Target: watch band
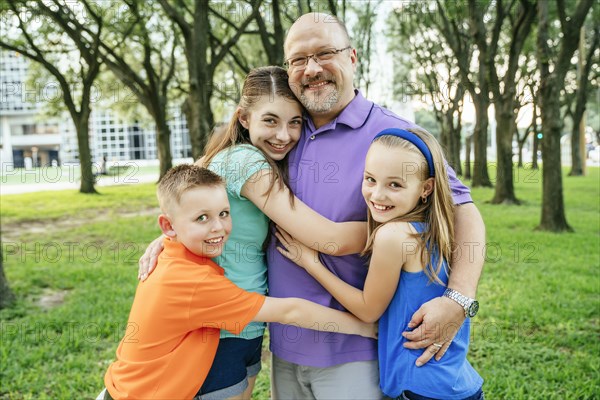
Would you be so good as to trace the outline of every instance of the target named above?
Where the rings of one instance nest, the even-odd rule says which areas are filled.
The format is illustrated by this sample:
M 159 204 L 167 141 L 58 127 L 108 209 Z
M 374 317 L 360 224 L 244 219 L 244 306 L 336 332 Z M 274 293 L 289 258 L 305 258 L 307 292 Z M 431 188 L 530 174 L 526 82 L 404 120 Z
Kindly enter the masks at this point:
M 465 317 L 473 317 L 477 314 L 479 304 L 476 300 L 463 295 L 459 292 L 451 288 L 447 288 L 442 296 L 450 298 L 462 306 L 465 312 Z

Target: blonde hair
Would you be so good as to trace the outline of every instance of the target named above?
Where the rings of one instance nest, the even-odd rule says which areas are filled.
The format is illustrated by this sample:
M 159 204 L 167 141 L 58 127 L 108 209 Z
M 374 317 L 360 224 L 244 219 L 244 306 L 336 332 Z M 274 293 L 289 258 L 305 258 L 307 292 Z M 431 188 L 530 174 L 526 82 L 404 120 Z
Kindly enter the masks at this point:
M 438 276 L 445 260 L 449 263 L 451 258 L 454 235 L 454 209 L 443 152 L 437 140 L 428 131 L 415 127 L 407 130 L 413 133 L 425 142 L 432 155 L 435 172 L 433 190 L 427 197 L 425 202 L 419 201 L 415 208 L 405 215 L 394 219 L 391 221 L 416 222 L 425 222 L 428 226 L 428 230 L 414 235 L 420 243 L 422 264 L 426 274 L 432 282 L 443 284 Z M 402 148 L 419 155 L 421 159 L 418 169 L 421 181 L 427 180 L 430 175 L 430 167 L 421 151 L 413 144 L 407 140 L 393 135 L 384 135 L 374 140 L 372 144 L 377 143 L 390 148 Z M 373 242 L 378 228 L 384 224 L 374 221 L 369 209 L 368 214 L 368 240 L 362 255 L 371 254 L 373 247 Z M 431 251 L 438 251 L 438 263 L 434 266 L 430 261 Z
M 238 106 L 225 131 L 217 135 L 213 134 L 206 146 L 203 167 L 208 166 L 213 158 L 221 151 L 235 145 L 242 144 L 248 144 L 252 145 L 248 129 L 244 128 L 239 121 L 239 114 L 251 111 L 253 105 L 259 101 L 264 96 L 269 96 L 269 100 L 279 96 L 298 104 L 300 104 L 288 85 L 288 74 L 283 68 L 275 66 L 254 68 L 248 74 L 244 82 Z M 271 167 L 275 178 L 271 182 L 266 194 L 271 193 L 277 180 L 280 190 L 284 185 L 289 187 L 289 178 L 287 155 L 282 160 L 274 161 L 261 150 L 257 148 L 264 156 Z M 290 202 L 293 206 L 293 194 L 290 189 Z
M 157 194 L 159 205 L 163 213 L 168 213 L 173 211 L 175 205 L 178 205 L 184 193 L 189 190 L 200 187 L 216 187 L 220 186 L 224 187 L 224 181 L 220 176 L 209 170 L 193 164 L 182 164 L 172 168 L 160 179 L 157 189 Z

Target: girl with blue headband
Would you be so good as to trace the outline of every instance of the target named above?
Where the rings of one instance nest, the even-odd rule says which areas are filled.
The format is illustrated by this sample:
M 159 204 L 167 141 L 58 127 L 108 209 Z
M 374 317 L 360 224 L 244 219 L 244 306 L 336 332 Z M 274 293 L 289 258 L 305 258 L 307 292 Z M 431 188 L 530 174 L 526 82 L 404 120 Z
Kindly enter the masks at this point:
M 364 321 L 372 322 L 379 320 L 379 352 L 380 386 L 385 395 L 395 399 L 483 399 L 482 379 L 466 359 L 469 343 L 470 319 L 465 320 L 444 357 L 419 367 L 415 363 L 425 350 L 414 350 L 403 347 L 407 341 L 403 336 L 414 312 L 424 303 L 443 294 L 446 289 L 450 268 L 454 227 L 454 211 L 443 154 L 440 146 L 432 135 L 421 129 L 402 130 L 393 128 L 385 130 L 376 135 L 367 154 L 361 192 L 368 206 L 369 236 L 363 254 L 370 257 L 369 270 L 363 290 L 353 287 L 336 276 L 319 261 L 318 253 L 295 240 L 286 232 L 280 230 L 277 237 L 285 248 L 278 248 L 281 253 L 303 267 L 318 281 L 347 309 Z M 435 343 L 436 348 L 444 344 Z

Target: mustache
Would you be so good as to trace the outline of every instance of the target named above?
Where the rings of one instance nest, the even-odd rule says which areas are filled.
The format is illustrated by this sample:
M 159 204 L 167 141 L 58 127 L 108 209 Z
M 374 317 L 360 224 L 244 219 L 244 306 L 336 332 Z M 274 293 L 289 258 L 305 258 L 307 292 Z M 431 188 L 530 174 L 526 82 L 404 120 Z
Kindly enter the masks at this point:
M 325 74 L 321 73 L 313 77 L 303 79 L 301 83 L 304 85 L 307 85 L 314 82 L 325 80 L 334 83 L 336 82 L 333 76 L 329 74 Z

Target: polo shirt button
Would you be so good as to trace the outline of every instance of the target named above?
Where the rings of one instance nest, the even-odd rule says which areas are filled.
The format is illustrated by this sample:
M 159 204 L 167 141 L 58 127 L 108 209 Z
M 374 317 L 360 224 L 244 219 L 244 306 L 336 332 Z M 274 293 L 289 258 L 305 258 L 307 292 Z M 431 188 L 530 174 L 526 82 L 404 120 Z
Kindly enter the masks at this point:
M 312 140 L 316 139 L 315 138 L 315 135 L 313 135 L 309 138 Z

